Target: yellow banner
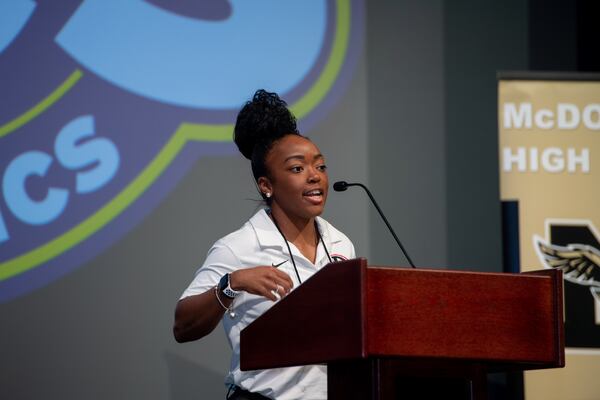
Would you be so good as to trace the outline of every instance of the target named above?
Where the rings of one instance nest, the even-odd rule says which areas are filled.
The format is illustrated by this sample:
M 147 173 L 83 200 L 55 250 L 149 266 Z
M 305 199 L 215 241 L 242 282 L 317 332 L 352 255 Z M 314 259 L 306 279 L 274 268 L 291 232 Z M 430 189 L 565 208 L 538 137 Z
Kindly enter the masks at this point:
M 515 202 L 518 207 L 519 245 L 519 262 L 522 271 L 559 267 L 564 272 L 565 305 L 566 368 L 562 369 L 532 371 L 525 373 L 525 392 L 527 400 L 578 400 L 600 399 L 600 164 L 600 82 L 575 80 L 511 80 L 499 81 L 499 149 L 501 197 L 503 202 Z

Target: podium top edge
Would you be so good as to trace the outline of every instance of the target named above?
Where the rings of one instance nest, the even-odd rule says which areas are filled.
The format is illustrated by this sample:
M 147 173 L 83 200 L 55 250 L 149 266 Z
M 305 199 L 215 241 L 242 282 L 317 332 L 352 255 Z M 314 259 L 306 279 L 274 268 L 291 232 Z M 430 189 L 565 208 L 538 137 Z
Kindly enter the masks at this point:
M 413 268 L 409 266 L 399 265 L 399 266 L 367 264 L 367 268 L 370 269 L 396 270 L 433 273 L 456 274 L 484 275 L 487 276 L 521 276 L 525 275 L 527 276 L 544 278 L 546 274 L 550 275 L 556 272 L 556 270 L 550 269 L 543 269 L 532 271 L 524 271 L 519 273 L 511 272 L 500 272 L 480 271 L 468 269 L 451 269 L 441 268 L 421 267 Z

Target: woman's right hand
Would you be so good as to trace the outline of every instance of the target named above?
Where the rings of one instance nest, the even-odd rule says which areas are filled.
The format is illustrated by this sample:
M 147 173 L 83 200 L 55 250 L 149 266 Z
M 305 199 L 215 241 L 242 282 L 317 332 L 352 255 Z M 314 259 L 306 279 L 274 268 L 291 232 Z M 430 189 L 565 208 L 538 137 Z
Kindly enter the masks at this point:
M 288 274 L 272 266 L 257 266 L 257 267 L 241 269 L 235 271 L 230 274 L 230 285 L 233 290 L 241 290 L 253 294 L 263 296 L 273 301 L 277 301 L 279 299 L 276 293 L 282 298 L 289 293 L 293 287 L 293 282 Z

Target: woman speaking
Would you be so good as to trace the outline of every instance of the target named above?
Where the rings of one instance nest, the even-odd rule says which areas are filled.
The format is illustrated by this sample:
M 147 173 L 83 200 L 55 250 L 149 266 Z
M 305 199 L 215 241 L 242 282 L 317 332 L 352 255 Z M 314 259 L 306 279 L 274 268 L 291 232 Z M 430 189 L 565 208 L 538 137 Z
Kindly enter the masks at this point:
M 260 90 L 245 104 L 238 115 L 234 131 L 234 140 L 240 152 L 251 161 L 252 172 L 261 196 L 266 204 L 238 230 L 217 241 L 209 251 L 205 261 L 177 304 L 175 313 L 174 334 L 178 343 L 196 340 L 208 334 L 222 321 L 232 350 L 230 370 L 224 382 L 229 386 L 228 399 L 266 399 L 289 400 L 294 399 L 315 400 L 327 398 L 327 382 L 326 367 L 319 365 L 248 371 L 240 371 L 240 332 L 278 300 L 334 259 L 349 259 L 355 257 L 354 247 L 348 238 L 319 216 L 323 212 L 328 192 L 328 178 L 325 158 L 313 142 L 299 133 L 295 118 L 287 108 L 287 104 L 275 94 Z

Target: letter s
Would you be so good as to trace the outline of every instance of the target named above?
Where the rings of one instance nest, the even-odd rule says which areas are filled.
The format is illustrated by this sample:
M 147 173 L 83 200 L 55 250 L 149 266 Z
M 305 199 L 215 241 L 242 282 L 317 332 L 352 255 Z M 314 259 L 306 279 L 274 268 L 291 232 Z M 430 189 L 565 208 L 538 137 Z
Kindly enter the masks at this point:
M 112 141 L 106 138 L 95 138 L 81 142 L 85 138 L 94 136 L 94 118 L 90 115 L 85 115 L 74 119 L 62 128 L 55 140 L 55 154 L 61 164 L 66 168 L 74 170 L 97 164 L 93 169 L 76 173 L 76 192 L 81 194 L 95 191 L 110 181 L 118 169 L 120 161 L 118 150 Z

